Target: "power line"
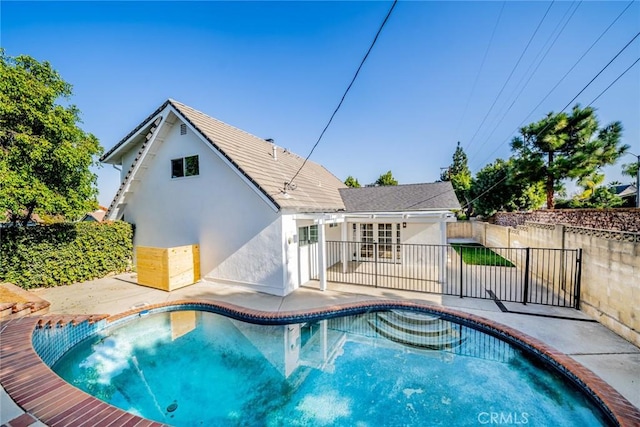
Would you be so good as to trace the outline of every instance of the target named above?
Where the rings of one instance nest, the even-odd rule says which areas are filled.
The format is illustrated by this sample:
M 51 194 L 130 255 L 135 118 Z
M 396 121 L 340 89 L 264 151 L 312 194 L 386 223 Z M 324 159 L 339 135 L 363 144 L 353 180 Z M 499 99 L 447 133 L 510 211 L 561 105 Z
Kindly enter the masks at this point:
M 600 35 L 556 84 L 545 96 L 540 102 L 525 118 L 516 129 L 516 132 L 522 125 L 537 109 L 558 86 L 586 55 L 608 31 L 629 8 L 635 2 L 632 0 L 609 25 Z M 639 35 L 640 35 L 639 32 L 599 71 L 596 75 L 561 111 L 562 112 L 603 72 Z M 587 105 L 590 106 L 598 99 L 623 76 L 640 61 L 640 58 L 638 58 L 597 96 Z M 498 185 L 507 179 L 508 176 L 505 176 L 475 198 L 465 204 L 463 207 L 464 210 L 474 202 L 482 197 Z M 488 155 L 487 159 L 491 157 L 500 146 L 510 139 L 508 138 L 500 144 Z M 549 122 L 545 128 L 550 125 Z
M 486 190 L 475 198 L 460 207 L 463 210 L 469 207 L 475 201 L 479 199 L 498 185 L 507 179 L 508 175 L 499 180 Z M 419 201 L 407 207 L 409 209 L 416 206 L 449 193 L 449 190 L 429 197 L 425 199 Z
M 640 37 L 640 31 L 611 59 L 583 88 L 561 111 L 561 112 L 565 110 L 577 99 L 579 95 L 583 93 L 600 74 L 624 51 L 639 35 Z
M 596 97 L 587 107 L 591 105 L 625 74 L 634 66 L 640 61 L 640 56 L 623 72 Z M 508 178 L 508 175 L 498 181 L 493 185 L 478 196 L 464 205 L 462 209 L 466 209 L 469 206 L 475 201 L 483 196 L 502 182 Z M 550 121 L 541 131 L 542 133 L 550 125 Z M 630 41 L 636 40 L 635 39 L 639 34 Z M 567 108 L 566 106 L 561 112 L 563 112 Z M 606 68 L 611 62 L 604 67 Z M 590 82 L 583 90 L 588 86 L 591 82 Z M 628 45 L 623 48 L 623 51 Z M 619 51 L 618 55 L 621 53 Z M 601 72 L 605 69 L 603 68 Z M 570 102 L 568 105 L 572 104 Z M 571 101 L 575 100 L 575 98 Z
M 460 117 L 458 124 L 456 128 L 459 129 L 461 124 L 463 120 L 466 116 L 470 102 L 475 92 L 479 78 L 482 72 L 489 51 L 492 45 L 493 40 L 500 21 L 507 1 L 503 1 L 502 6 L 499 13 L 493 29 L 490 38 L 489 42 L 483 56 L 478 73 L 477 73 L 473 84 L 472 89 L 468 98 L 462 114 Z
M 474 202 L 479 199 L 490 191 L 508 178 L 508 175 L 505 175 L 504 177 L 499 180 L 486 190 L 476 197 L 470 201 L 465 204 L 462 208 L 463 209 L 467 209 Z
M 587 105 L 587 107 L 591 106 L 596 101 L 623 76 L 634 66 L 640 61 L 640 57 L 639 57 L 623 72 L 610 84 L 595 98 Z
M 311 150 L 300 167 L 294 175 L 289 181 L 284 183 L 283 191 L 286 191 L 288 186 L 292 184 L 309 159 L 321 140 L 344 101 L 347 95 L 359 74 L 359 73 L 373 48 L 381 32 L 388 20 L 398 1 L 399 0 L 394 0 L 392 5 L 377 32 L 369 48 L 364 56 L 351 81 L 345 91 L 340 101 L 330 117 L 330 118 Z
M 568 18 L 549 46 L 540 60 L 537 64 L 520 90 L 491 132 L 480 146 L 476 150 L 475 154 L 487 143 L 511 110 L 515 103 L 526 88 L 546 57 L 549 53 L 581 4 L 583 1 L 579 1 Z M 571 7 L 570 7 L 560 21 L 541 50 L 540 51 L 530 66 L 516 86 L 516 90 L 520 85 L 535 63 L 545 47 L 549 42 L 564 19 L 571 10 Z
M 535 30 L 510 73 L 508 77 L 483 119 L 480 125 L 476 131 L 467 144 L 466 149 L 470 146 L 473 140 L 476 136 L 486 121 L 487 118 L 493 109 L 497 101 L 502 94 L 507 85 L 511 79 L 514 73 L 528 49 L 535 36 L 536 35 L 554 3 L 555 0 L 550 3 L 550 4 Z
M 520 128 L 531 116 L 550 95 L 564 80 L 591 50 L 629 8 L 634 2 L 634 0 L 632 0 L 597 38 L 572 66 L 551 89 L 543 98 L 529 113 L 511 133 L 517 132 Z M 501 143 L 496 146 L 489 154 L 482 163 L 486 162 L 503 144 L 509 141 L 510 135 Z

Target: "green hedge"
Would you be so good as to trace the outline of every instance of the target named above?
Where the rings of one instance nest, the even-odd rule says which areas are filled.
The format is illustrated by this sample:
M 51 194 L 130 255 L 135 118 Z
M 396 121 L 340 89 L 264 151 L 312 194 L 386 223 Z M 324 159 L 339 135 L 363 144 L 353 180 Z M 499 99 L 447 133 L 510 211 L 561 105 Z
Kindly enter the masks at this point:
M 48 226 L 22 227 L 11 227 L 0 230 L 0 282 L 9 282 L 26 289 L 37 287 L 49 287 L 68 284 L 102 277 L 110 273 L 122 272 L 130 267 L 132 256 L 132 229 L 130 224 L 120 221 L 103 223 L 87 222 L 56 224 Z

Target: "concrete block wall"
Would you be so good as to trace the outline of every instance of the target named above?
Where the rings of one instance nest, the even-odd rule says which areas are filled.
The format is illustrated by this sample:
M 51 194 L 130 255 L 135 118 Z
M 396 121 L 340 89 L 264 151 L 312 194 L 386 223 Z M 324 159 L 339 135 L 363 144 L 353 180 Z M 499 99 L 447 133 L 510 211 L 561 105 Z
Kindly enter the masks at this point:
M 472 221 L 457 221 L 455 222 L 451 222 L 447 223 L 447 239 L 464 238 L 469 238 L 472 234 Z
M 621 237 L 619 233 L 571 227 L 565 229 L 566 248 L 583 248 L 581 300 L 581 310 L 629 341 L 640 347 L 640 235 L 633 241 L 615 240 Z

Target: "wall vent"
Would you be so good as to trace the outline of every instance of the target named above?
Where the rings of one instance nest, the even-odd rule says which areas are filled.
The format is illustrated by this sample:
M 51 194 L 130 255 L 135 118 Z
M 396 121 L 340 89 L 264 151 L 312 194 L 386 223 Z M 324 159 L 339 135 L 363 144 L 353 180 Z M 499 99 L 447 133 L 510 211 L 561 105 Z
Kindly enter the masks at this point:
M 184 123 L 180 125 L 180 135 L 186 135 L 187 131 L 187 127 Z

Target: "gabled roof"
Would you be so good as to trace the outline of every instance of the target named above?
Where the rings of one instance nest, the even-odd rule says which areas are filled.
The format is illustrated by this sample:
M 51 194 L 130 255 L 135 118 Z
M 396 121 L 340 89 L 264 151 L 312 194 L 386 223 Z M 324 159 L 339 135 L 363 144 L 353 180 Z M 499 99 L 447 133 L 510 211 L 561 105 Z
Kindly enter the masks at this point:
M 443 182 L 401 185 L 395 186 L 382 186 L 340 189 L 340 193 L 345 204 L 346 212 L 400 212 L 434 210 L 459 210 L 461 207 L 450 182 Z
M 166 115 L 171 111 L 193 127 L 198 134 L 228 161 L 278 208 L 292 209 L 297 211 L 320 212 L 344 210 L 344 205 L 338 190 L 346 186 L 341 181 L 320 165 L 311 161 L 307 162 L 291 186 L 285 190 L 285 182 L 290 181 L 304 162 L 303 158 L 277 146 L 275 159 L 272 143 L 222 122 L 188 106 L 171 99 L 166 102 L 116 145 L 101 157 L 101 161 L 111 163 L 119 161 L 118 153 L 126 152 L 136 139 L 132 137 L 160 114 Z
M 614 187 L 615 193 L 616 194 L 621 197 L 630 197 L 635 196 L 637 192 L 636 189 L 635 185 L 631 184 L 627 184 L 629 185 L 617 185 Z
M 84 215 L 84 216 L 81 221 L 87 221 L 94 220 L 97 222 L 102 222 L 107 212 L 107 208 L 100 206 L 100 208 L 92 212 L 90 212 Z

